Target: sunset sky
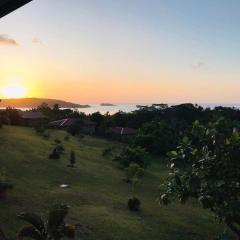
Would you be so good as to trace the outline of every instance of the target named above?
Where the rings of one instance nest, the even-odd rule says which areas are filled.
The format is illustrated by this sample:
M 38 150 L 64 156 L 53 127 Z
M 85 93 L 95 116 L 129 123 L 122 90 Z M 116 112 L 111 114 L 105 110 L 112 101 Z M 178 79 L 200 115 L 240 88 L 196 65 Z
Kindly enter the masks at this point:
M 8 93 L 12 86 L 17 86 L 15 96 L 40 97 L 56 98 L 84 103 L 103 102 L 119 102 L 123 103 L 140 102 L 163 102 L 226 103 L 240 103 L 240 33 L 239 29 L 240 17 L 240 0 L 119 0 L 35 0 L 29 4 L 0 20 L 0 97 L 12 97 Z

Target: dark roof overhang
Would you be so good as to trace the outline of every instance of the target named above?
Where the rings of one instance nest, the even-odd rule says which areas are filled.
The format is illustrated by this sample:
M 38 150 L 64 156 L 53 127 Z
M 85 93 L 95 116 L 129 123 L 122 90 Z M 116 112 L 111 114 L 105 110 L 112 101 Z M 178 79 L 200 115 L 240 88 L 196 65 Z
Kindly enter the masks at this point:
M 33 0 L 0 0 L 0 18 L 1 18 L 15 10 L 32 1 Z

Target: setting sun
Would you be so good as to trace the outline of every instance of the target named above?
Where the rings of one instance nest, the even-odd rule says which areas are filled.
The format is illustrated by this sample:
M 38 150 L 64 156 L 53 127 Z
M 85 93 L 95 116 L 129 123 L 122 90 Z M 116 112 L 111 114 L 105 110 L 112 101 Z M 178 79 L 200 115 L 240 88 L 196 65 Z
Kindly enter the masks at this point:
M 27 92 L 27 88 L 21 85 L 16 83 L 12 83 L 7 85 L 1 89 L 1 94 L 2 92 L 3 97 L 8 98 L 21 98 L 26 96 Z

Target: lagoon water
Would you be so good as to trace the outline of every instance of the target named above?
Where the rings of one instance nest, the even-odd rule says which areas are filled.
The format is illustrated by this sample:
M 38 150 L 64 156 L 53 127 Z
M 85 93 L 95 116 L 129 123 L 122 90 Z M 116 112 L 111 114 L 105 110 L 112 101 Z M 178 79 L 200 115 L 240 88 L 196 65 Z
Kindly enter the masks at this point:
M 151 103 L 138 103 L 140 104 L 135 103 L 131 103 L 129 104 L 117 104 L 113 106 L 103 106 L 99 104 L 88 104 L 91 106 L 88 108 L 74 108 L 74 110 L 76 110 L 80 112 L 84 112 L 86 114 L 91 114 L 98 111 L 102 114 L 104 114 L 108 112 L 109 114 L 113 114 L 119 111 L 127 112 L 131 112 L 138 109 L 137 106 L 138 105 L 146 105 L 151 106 Z M 217 106 L 229 107 L 233 107 L 239 109 L 240 109 L 240 104 L 208 104 L 204 103 L 206 104 L 197 104 L 205 108 L 210 107 L 208 108 L 213 108 Z M 18 108 L 23 111 L 30 110 L 30 108 Z M 175 105 L 177 104 L 168 104 L 170 106 Z M 5 108 L 0 108 L 0 109 L 4 109 Z

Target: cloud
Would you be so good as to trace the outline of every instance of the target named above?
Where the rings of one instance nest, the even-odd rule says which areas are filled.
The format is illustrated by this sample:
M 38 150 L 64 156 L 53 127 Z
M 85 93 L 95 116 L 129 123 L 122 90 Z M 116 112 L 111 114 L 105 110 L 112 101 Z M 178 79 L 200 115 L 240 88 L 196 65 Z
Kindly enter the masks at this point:
M 0 45 L 4 45 L 17 46 L 18 44 L 14 39 L 10 38 L 6 35 L 1 35 L 0 33 Z
M 37 44 L 44 45 L 41 39 L 37 38 L 33 38 L 32 41 L 32 43 Z

